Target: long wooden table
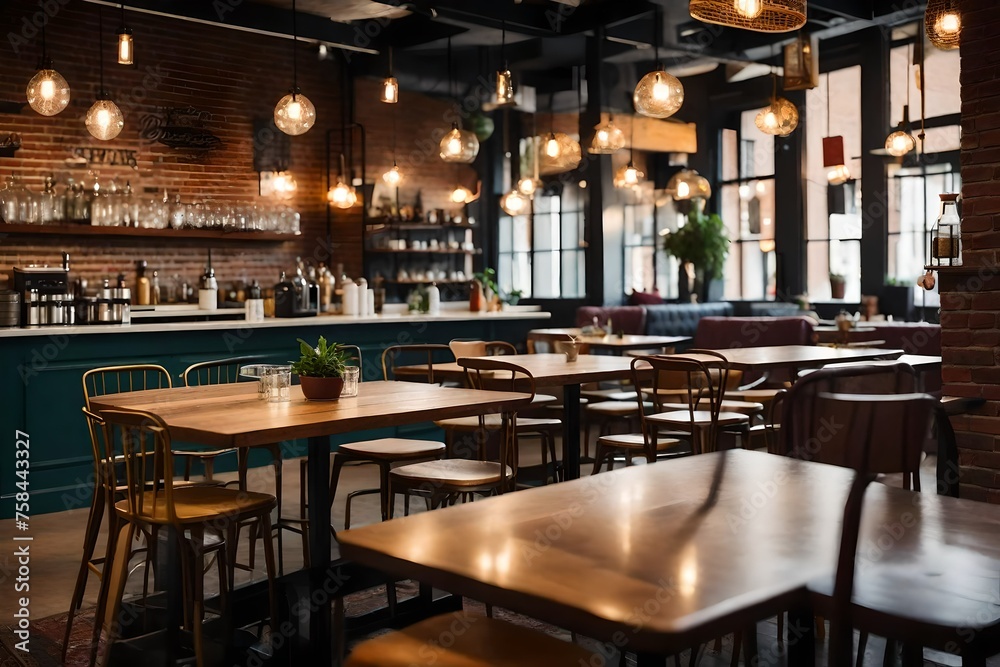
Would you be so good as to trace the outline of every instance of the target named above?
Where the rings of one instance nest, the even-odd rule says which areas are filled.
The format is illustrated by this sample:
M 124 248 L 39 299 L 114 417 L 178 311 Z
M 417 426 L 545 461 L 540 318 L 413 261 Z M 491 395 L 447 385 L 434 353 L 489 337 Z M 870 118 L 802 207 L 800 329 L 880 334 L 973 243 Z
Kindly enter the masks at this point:
M 852 470 L 754 452 L 735 450 L 629 468 L 347 531 L 339 535 L 344 555 L 401 577 L 408 577 L 540 619 L 635 652 L 670 654 L 786 610 L 798 610 L 798 618 L 809 618 L 810 596 L 826 594 L 835 569 L 843 507 L 853 475 Z M 983 605 L 1000 583 L 1000 507 L 874 485 L 867 492 L 860 542 L 856 589 L 859 603 L 946 623 L 965 617 L 976 634 L 995 636 L 1000 625 L 1000 605 Z M 793 642 L 789 623 L 789 665 L 810 665 L 814 658 L 810 621 Z
M 692 341 L 690 336 L 645 335 L 641 334 L 584 334 L 581 328 L 549 328 L 547 329 L 535 329 L 528 332 L 529 337 L 533 334 L 539 334 L 547 336 L 556 336 L 562 334 L 575 337 L 581 343 L 585 343 L 593 349 L 606 350 L 620 353 L 629 350 L 647 350 L 668 347 Z
M 580 384 L 631 378 L 631 358 L 606 355 L 579 355 L 576 361 L 568 362 L 563 354 L 545 353 L 543 354 L 505 355 L 500 359 L 519 365 L 529 371 L 534 378 L 537 386 L 563 386 L 563 460 L 566 479 L 577 479 L 580 475 Z M 465 370 L 455 362 L 433 364 L 434 379 L 449 380 L 461 382 L 465 380 Z M 426 374 L 425 366 L 421 368 L 421 374 Z
M 818 346 L 791 345 L 735 348 L 712 350 L 723 355 L 728 360 L 730 369 L 748 371 L 764 371 L 778 369 L 794 369 L 817 367 L 833 363 L 880 359 L 895 359 L 903 354 L 903 350 L 862 348 L 833 348 Z
M 271 403 L 259 401 L 255 382 L 155 390 L 106 395 L 91 400 L 94 409 L 125 408 L 147 411 L 157 415 L 166 423 L 172 439 L 220 447 L 254 447 L 300 438 L 308 439 L 309 546 L 311 565 L 310 581 L 313 591 L 327 588 L 331 552 L 330 517 L 330 435 L 496 412 L 510 413 L 529 402 L 528 394 L 451 388 L 424 384 L 379 381 L 360 383 L 358 396 L 331 402 L 305 400 L 298 385 L 291 388 L 291 402 Z M 330 664 L 330 607 L 328 603 L 314 607 L 308 603 L 304 608 L 312 608 L 309 635 L 312 639 L 310 664 Z

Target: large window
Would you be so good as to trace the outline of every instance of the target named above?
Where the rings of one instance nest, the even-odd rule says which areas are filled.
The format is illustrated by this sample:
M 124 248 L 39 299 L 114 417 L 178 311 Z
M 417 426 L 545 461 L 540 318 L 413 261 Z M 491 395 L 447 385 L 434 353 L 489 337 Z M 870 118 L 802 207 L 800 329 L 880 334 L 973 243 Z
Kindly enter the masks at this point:
M 821 75 L 819 85 L 808 91 L 806 99 L 809 118 L 806 128 L 806 192 L 807 292 L 812 300 L 827 300 L 831 298 L 830 274 L 837 274 L 845 277 L 845 300 L 859 302 L 861 295 L 861 212 L 860 200 L 861 156 L 861 67 L 855 66 Z M 828 183 L 827 169 L 824 165 L 823 138 L 843 136 L 845 163 L 851 173 L 851 180 L 841 186 Z
M 666 232 L 677 228 L 677 215 L 672 199 L 665 197 L 659 200 L 653 197 L 641 202 L 624 205 L 624 221 L 625 229 L 624 250 L 625 292 L 657 292 L 665 299 L 677 299 L 678 261 L 663 250 L 662 241 Z
M 775 299 L 774 225 L 775 221 L 774 154 L 774 137 L 760 132 L 754 122 L 758 110 L 743 111 L 734 124 L 738 127 L 723 130 L 721 137 L 721 173 L 720 212 L 732 242 L 724 273 L 724 294 L 726 299 Z
M 498 284 L 502 291 L 520 290 L 524 298 L 579 298 L 585 296 L 584 191 L 575 183 L 557 183 L 547 187 L 544 192 L 536 195 L 528 214 L 514 217 L 502 214 L 499 220 L 499 241 Z

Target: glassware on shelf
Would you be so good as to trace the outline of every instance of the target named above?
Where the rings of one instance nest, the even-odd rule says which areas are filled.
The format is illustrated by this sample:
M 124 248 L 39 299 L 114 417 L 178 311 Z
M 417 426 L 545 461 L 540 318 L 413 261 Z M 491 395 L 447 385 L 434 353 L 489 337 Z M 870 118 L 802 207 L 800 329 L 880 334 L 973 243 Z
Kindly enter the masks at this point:
M 15 175 L 10 175 L 7 180 L 4 187 L 0 191 L 0 219 L 9 224 L 14 224 L 18 222 L 19 218 L 19 208 L 17 199 L 16 182 Z
M 38 195 L 39 205 L 39 220 L 40 224 L 52 224 L 62 217 L 62 213 L 59 209 L 59 216 L 57 219 L 57 196 L 55 190 L 53 175 L 50 175 L 45 178 L 44 190 Z
M 957 209 L 958 193 L 941 193 L 940 197 L 941 203 L 939 215 L 931 232 L 931 266 L 962 266 L 961 222 Z

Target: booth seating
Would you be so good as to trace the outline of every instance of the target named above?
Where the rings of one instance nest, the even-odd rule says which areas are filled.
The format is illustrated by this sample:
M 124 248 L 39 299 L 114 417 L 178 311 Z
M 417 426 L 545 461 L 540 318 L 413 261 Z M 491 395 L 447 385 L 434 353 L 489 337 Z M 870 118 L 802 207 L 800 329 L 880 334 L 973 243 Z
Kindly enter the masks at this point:
M 724 301 L 702 304 L 654 304 L 639 306 L 610 306 L 606 307 L 586 306 L 577 309 L 576 326 L 582 327 L 592 325 L 596 316 L 600 325 L 604 327 L 610 317 L 614 331 L 632 334 L 694 336 L 699 320 L 706 316 L 730 316 L 734 313 L 732 305 Z

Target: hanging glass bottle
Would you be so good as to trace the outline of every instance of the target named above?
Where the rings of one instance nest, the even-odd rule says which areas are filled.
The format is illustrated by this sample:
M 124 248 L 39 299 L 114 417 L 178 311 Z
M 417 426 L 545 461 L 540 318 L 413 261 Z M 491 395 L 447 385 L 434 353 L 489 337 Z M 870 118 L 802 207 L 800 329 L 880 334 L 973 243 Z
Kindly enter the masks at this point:
M 961 222 L 957 209 L 958 193 L 942 193 L 940 197 L 941 203 L 940 213 L 931 232 L 931 266 L 962 266 Z

